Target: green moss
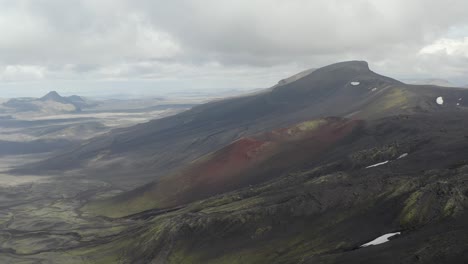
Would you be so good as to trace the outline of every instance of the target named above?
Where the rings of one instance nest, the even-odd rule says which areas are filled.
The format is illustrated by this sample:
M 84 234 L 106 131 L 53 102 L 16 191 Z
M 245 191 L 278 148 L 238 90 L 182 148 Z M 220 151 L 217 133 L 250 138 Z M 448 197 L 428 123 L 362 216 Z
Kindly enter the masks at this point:
M 446 202 L 446 203 L 443 209 L 443 215 L 447 217 L 453 215 L 454 212 L 456 207 L 455 199 L 451 198 Z
M 263 198 L 256 197 L 252 197 L 252 198 L 243 199 L 229 203 L 224 204 L 222 205 L 218 205 L 204 209 L 200 212 L 206 213 L 225 212 L 233 212 L 254 207 L 264 202 Z
M 263 236 L 269 232 L 271 231 L 272 227 L 270 226 L 264 226 L 257 228 L 255 232 L 252 236 L 253 239 L 255 239 L 259 238 Z
M 300 262 L 299 256 L 304 257 L 319 254 L 331 250 L 323 246 L 323 243 L 318 238 L 310 237 L 304 233 L 298 235 L 281 239 L 270 240 L 264 243 L 257 243 L 254 248 L 251 246 L 226 252 L 222 254 L 214 256 L 212 252 L 206 251 L 188 250 L 182 247 L 179 247 L 171 253 L 168 262 L 172 264 L 190 264 L 194 263 L 215 264 L 238 264 L 251 263 L 260 264 L 279 263 Z M 265 230 L 261 228 L 262 232 Z
M 113 241 L 112 243 L 102 244 L 98 246 L 93 246 L 77 248 L 72 250 L 66 251 L 64 252 L 67 254 L 74 257 L 82 257 L 86 262 L 84 263 L 102 264 L 127 263 L 124 256 L 125 256 L 129 247 L 135 242 L 130 239 L 120 239 L 122 240 Z
M 397 107 L 404 107 L 404 106 L 408 101 L 408 96 L 404 89 L 398 88 L 397 89 L 393 89 L 385 96 L 383 101 L 381 103 L 381 109 L 384 110 Z
M 375 162 L 397 158 L 400 154 L 408 151 L 400 143 L 396 142 L 395 143 L 369 149 L 365 149 L 354 153 L 350 155 L 351 160 L 358 165 L 365 165 L 372 162 Z
M 94 215 L 107 216 L 105 217 L 116 218 L 121 217 L 151 209 L 159 207 L 158 201 L 153 196 L 150 192 L 146 192 L 141 195 L 133 199 L 130 199 L 123 202 L 116 202 L 112 199 L 100 200 L 92 202 L 88 204 L 81 208 L 81 211 Z
M 14 216 L 14 214 L 10 212 L 0 215 L 0 225 L 2 225 L 10 221 L 11 221 L 11 220 Z
M 392 109 L 404 109 L 408 107 L 411 95 L 408 91 L 402 88 L 389 88 L 388 92 L 385 93 L 383 97 L 379 98 L 371 103 L 367 109 L 363 109 L 360 113 L 361 116 L 366 117 L 366 116 L 370 117 L 374 117 L 380 113 L 384 113 Z
M 348 176 L 346 174 L 340 173 L 336 173 L 338 174 L 331 174 L 318 177 L 305 182 L 304 184 L 307 185 L 321 184 L 333 181 L 341 180 L 345 180 Z
M 301 131 L 309 131 L 317 129 L 319 127 L 327 122 L 326 120 L 322 119 L 316 119 L 318 120 L 313 120 L 304 122 L 297 125 L 296 128 Z
M 257 249 L 255 250 L 240 250 L 236 252 L 232 253 L 223 254 L 222 256 L 211 258 L 208 257 L 209 253 L 205 254 L 189 252 L 183 249 L 177 249 L 171 253 L 168 259 L 168 263 L 173 264 L 192 264 L 196 263 L 213 264 L 236 264 L 253 263 L 264 264 L 271 263 L 271 254 L 269 257 L 269 252 L 262 251 Z
M 419 200 L 422 195 L 422 191 L 414 191 L 405 202 L 405 206 L 403 210 L 402 214 L 400 218 L 403 225 L 406 225 L 411 224 L 417 221 L 419 212 L 417 204 Z
M 392 199 L 398 196 L 414 191 L 417 187 L 417 182 L 414 181 L 409 179 L 398 180 L 400 181 L 391 184 L 391 188 L 387 191 L 382 193 L 379 197 L 383 197 L 384 196 L 388 199 Z

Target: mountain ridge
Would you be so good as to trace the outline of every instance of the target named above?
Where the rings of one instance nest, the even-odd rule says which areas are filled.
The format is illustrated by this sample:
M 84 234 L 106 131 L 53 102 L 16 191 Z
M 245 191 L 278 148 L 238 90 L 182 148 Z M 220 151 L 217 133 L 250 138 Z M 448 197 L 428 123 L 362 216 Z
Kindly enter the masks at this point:
M 375 73 L 370 70 L 367 62 L 359 61 L 348 61 L 334 64 L 320 68 L 288 84 L 276 87 L 264 93 L 212 102 L 194 107 L 190 110 L 177 115 L 123 129 L 116 130 L 111 133 L 84 143 L 78 148 L 69 150 L 50 160 L 23 168 L 23 171 L 30 169 L 41 171 L 75 168 L 85 166 L 91 169 L 92 174 L 100 173 L 107 174 L 110 169 L 93 165 L 105 160 L 111 164 L 118 165 L 123 174 L 132 172 L 146 175 L 150 178 L 168 173 L 178 164 L 182 164 L 214 150 L 239 138 L 312 119 L 330 116 L 337 116 L 360 119 L 372 119 L 401 114 L 409 114 L 414 112 L 460 110 L 466 100 L 458 102 L 458 98 L 468 98 L 468 91 L 462 89 L 414 86 L 406 85 L 396 80 Z M 120 158 L 126 156 L 138 161 L 135 165 Z M 442 95 L 445 100 L 444 105 L 438 105 L 435 100 Z M 165 149 L 164 155 L 158 150 Z
M 39 98 L 14 98 L 7 101 L 2 104 L 4 106 L 8 108 L 13 109 L 18 112 L 42 112 L 51 114 L 60 113 L 73 113 L 80 112 L 83 107 L 87 107 L 88 103 L 81 97 L 75 95 L 68 97 L 64 97 L 55 91 L 52 91 Z
M 72 172 L 81 180 L 92 178 L 104 181 L 119 194 L 110 197 L 99 194 L 80 194 L 79 214 L 87 218 L 108 221 L 113 224 L 130 226 L 104 238 L 82 241 L 79 246 L 55 253 L 99 263 L 235 263 L 347 263 L 467 263 L 466 240 L 468 236 L 468 165 L 466 158 L 468 117 L 468 90 L 427 85 L 408 85 L 370 71 L 366 62 L 352 61 L 325 66 L 261 93 L 207 103 L 177 115 L 126 128 L 118 129 L 63 152 L 54 158 L 30 165 L 29 169 L 47 171 L 83 168 Z M 388 233 L 400 233 L 382 245 L 361 247 Z

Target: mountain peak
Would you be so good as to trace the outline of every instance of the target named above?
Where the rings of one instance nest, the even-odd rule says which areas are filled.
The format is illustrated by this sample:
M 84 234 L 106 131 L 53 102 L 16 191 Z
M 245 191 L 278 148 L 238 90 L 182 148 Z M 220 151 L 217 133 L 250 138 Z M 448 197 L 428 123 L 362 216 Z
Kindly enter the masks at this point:
M 365 61 L 346 61 L 329 65 L 315 70 L 290 82 L 278 85 L 271 91 L 270 98 L 276 102 L 287 103 L 295 102 L 295 104 L 302 103 L 307 105 L 313 102 L 319 104 L 330 99 L 327 106 L 336 105 L 340 105 L 345 102 L 351 104 L 356 101 L 363 100 L 372 88 L 400 84 L 400 82 L 390 78 L 377 74 L 369 69 L 369 64 Z M 357 86 L 356 89 L 349 89 L 350 86 Z
M 44 96 L 39 99 L 44 100 L 51 100 L 58 101 L 63 100 L 63 97 L 59 95 L 56 91 L 52 91 L 50 92 Z
M 320 69 L 334 70 L 343 69 L 350 69 L 358 71 L 370 71 L 369 65 L 368 62 L 364 61 L 352 60 L 354 61 L 347 61 L 335 63 L 321 68 Z

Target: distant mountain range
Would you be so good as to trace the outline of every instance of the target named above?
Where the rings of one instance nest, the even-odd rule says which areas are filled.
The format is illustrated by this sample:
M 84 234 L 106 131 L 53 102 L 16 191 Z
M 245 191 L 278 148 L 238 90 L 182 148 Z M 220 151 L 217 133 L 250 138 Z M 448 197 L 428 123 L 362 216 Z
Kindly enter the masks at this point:
M 40 98 L 17 98 L 11 99 L 3 103 L 2 105 L 7 108 L 16 112 L 38 112 L 51 114 L 58 113 L 72 113 L 81 111 L 81 109 L 91 106 L 92 104 L 85 99 L 79 96 L 75 95 L 64 97 L 60 95 L 54 91 L 52 91 Z
M 405 79 L 402 81 L 408 84 L 421 85 L 433 85 L 445 87 L 454 87 L 458 86 L 454 84 L 447 80 L 441 79 L 437 79 L 434 78 L 430 79 Z

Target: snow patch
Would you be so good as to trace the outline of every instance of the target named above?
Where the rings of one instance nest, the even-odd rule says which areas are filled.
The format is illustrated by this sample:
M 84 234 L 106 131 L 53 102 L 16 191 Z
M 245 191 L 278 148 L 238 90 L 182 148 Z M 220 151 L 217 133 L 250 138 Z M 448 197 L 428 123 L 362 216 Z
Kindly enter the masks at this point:
M 401 232 L 396 232 L 394 233 L 389 233 L 381 236 L 367 243 L 360 246 L 360 247 L 364 247 L 376 245 L 382 244 L 388 242 L 390 237 L 401 234 Z
M 440 105 L 443 105 L 444 104 L 444 100 L 443 97 L 439 97 L 436 99 L 436 103 Z
M 460 106 L 460 103 L 457 103 L 457 106 Z
M 372 165 L 366 167 L 366 169 L 369 168 L 371 168 L 387 164 L 389 161 L 388 160 L 383 162 L 382 162 Z
M 404 157 L 408 156 L 408 153 L 404 153 L 400 155 L 397 159 L 406 158 Z
M 360 84 L 360 82 L 353 81 L 352 83 L 351 81 L 351 85 L 356 86 Z
M 371 91 L 373 92 L 377 90 L 377 88 L 373 88 Z
M 457 99 L 460 101 L 463 99 L 461 98 Z

